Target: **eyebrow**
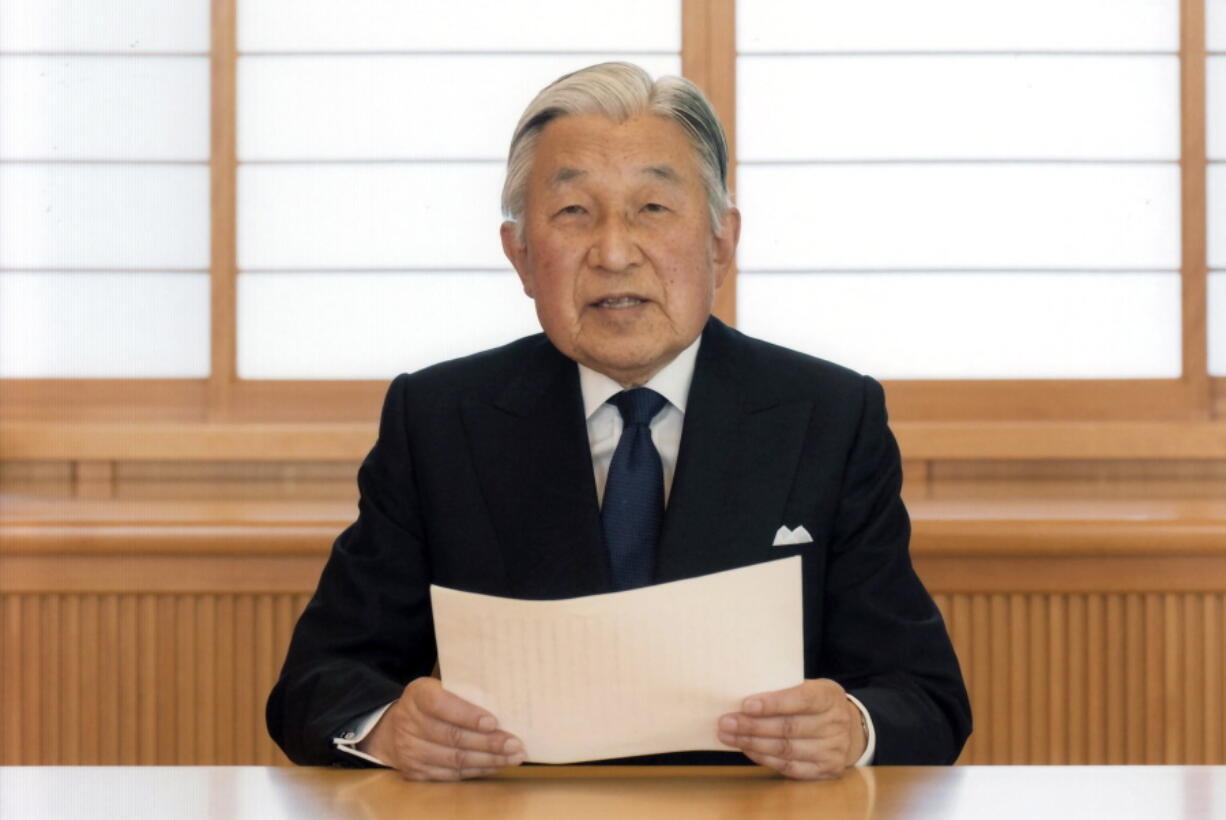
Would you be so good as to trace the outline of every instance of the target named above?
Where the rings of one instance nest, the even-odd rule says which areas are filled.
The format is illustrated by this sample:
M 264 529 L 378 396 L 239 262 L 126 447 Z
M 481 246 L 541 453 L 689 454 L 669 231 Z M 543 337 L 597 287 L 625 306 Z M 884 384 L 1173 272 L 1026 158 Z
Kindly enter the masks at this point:
M 656 165 L 643 168 L 642 172 L 659 180 L 675 185 L 681 185 L 681 180 L 680 176 L 670 165 Z
M 560 167 L 552 176 L 550 180 L 550 186 L 556 188 L 567 182 L 586 175 L 586 171 L 577 168 L 569 167 Z
M 674 185 L 680 185 L 682 181 L 680 176 L 671 165 L 653 165 L 641 168 L 639 172 L 655 179 Z M 585 176 L 588 172 L 582 169 L 571 167 L 561 167 L 550 177 L 550 186 L 556 188 L 566 183 Z

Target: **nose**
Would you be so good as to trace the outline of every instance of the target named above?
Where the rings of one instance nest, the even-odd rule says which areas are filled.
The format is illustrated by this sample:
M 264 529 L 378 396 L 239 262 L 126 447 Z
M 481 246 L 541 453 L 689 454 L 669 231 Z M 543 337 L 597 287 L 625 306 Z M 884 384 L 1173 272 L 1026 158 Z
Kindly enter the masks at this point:
M 621 272 L 638 265 L 642 260 L 642 255 L 631 227 L 620 217 L 610 216 L 602 220 L 595 232 L 588 256 L 588 262 L 592 267 L 612 272 Z

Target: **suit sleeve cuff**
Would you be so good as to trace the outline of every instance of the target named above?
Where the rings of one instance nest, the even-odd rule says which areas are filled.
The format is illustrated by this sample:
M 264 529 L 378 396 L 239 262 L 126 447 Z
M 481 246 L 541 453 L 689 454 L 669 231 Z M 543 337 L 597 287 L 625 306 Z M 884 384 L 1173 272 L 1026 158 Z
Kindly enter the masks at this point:
M 358 749 L 357 745 L 365 739 L 384 714 L 392 705 L 394 701 L 369 713 L 360 719 L 353 725 L 347 728 L 338 736 L 333 739 L 334 746 L 341 751 L 384 767 L 390 765 L 376 757 Z
M 857 767 L 872 765 L 876 744 L 876 736 L 874 724 L 868 711 L 861 701 L 851 694 L 845 695 L 857 708 L 862 716 L 866 733 L 866 746 L 864 752 L 853 765 Z

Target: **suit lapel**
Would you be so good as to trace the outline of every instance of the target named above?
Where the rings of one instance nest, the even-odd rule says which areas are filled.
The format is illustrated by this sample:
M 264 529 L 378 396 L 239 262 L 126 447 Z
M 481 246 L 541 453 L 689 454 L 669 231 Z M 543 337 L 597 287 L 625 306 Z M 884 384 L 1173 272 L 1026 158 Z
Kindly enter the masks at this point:
M 503 552 L 510 595 L 523 598 L 548 599 L 600 593 L 609 590 L 607 557 L 603 544 L 590 454 L 576 365 L 543 340 L 540 348 L 533 352 L 520 375 L 493 403 L 472 401 L 461 410 L 481 489 Z
M 687 405 L 680 451 L 657 557 L 655 581 L 664 582 L 730 569 L 780 557 L 771 547 L 774 534 L 783 519 L 812 409 L 810 401 L 779 401 L 770 384 L 759 384 L 752 362 L 744 361 L 744 348 L 735 332 L 712 318 L 703 335 Z

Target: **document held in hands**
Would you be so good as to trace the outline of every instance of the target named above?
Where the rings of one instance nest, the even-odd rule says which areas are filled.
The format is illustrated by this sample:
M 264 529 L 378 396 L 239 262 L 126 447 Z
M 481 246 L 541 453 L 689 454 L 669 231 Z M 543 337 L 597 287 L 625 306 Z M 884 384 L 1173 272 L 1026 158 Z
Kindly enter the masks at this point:
M 492 712 L 503 729 L 522 739 L 529 761 L 563 763 L 683 750 L 731 750 L 716 739 L 718 717 L 739 710 L 743 699 L 752 694 L 795 686 L 803 681 L 803 647 L 801 558 L 796 556 L 724 572 L 621 592 L 553 601 L 526 601 L 430 587 L 442 682 L 446 689 Z

